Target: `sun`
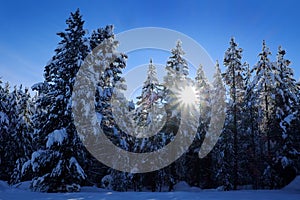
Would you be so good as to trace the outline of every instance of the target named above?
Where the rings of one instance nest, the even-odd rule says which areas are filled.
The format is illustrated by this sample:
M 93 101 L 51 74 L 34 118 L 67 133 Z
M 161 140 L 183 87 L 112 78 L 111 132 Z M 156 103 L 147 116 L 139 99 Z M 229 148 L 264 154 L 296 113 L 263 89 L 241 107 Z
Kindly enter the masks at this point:
M 180 105 L 184 107 L 197 106 L 199 101 L 198 94 L 195 87 L 193 86 L 186 86 L 184 87 L 178 91 L 177 96 L 177 100 Z

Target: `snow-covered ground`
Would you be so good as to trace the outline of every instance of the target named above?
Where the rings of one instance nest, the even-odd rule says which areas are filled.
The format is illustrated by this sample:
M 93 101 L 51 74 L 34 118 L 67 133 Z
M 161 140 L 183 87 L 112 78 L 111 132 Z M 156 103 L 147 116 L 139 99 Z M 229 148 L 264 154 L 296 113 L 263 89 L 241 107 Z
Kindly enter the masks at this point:
M 182 200 L 186 199 L 213 200 L 219 199 L 232 200 L 234 199 L 243 200 L 300 200 L 300 175 L 294 181 L 282 190 L 260 190 L 256 191 L 250 190 L 246 190 L 223 192 L 215 190 L 202 190 L 195 188 L 188 188 L 184 183 L 177 186 L 178 191 L 174 192 L 160 192 L 162 193 L 154 192 L 114 192 L 92 187 L 83 187 L 80 193 L 42 193 L 32 192 L 28 190 L 28 183 L 25 182 L 17 187 L 10 187 L 4 182 L 0 182 L 0 200 L 71 200 L 118 200 L 122 199 L 139 200 L 150 200 L 171 199 Z

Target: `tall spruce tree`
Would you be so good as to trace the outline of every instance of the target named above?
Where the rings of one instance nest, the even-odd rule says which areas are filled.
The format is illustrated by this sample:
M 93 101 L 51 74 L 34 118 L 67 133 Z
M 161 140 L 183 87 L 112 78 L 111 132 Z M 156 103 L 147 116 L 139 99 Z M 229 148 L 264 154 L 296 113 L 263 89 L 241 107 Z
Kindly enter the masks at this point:
M 202 188 L 207 188 L 211 187 L 212 181 L 211 169 L 212 165 L 211 158 L 211 153 L 204 158 L 200 159 L 198 153 L 205 137 L 208 131 L 211 117 L 211 99 L 210 94 L 212 89 L 205 75 L 202 65 L 200 65 L 197 70 L 196 76 L 194 81 L 195 83 L 195 88 L 197 95 L 198 100 L 197 104 L 199 104 L 197 109 L 200 109 L 200 114 L 199 125 L 197 129 L 197 133 L 194 140 L 187 153 L 186 167 L 189 173 L 186 174 L 186 179 L 189 184 L 194 186 L 198 186 Z
M 259 95 L 254 91 L 254 86 L 256 86 L 252 84 L 252 76 L 250 66 L 246 64 L 245 89 L 245 94 L 243 106 L 242 129 L 245 140 L 241 141 L 245 144 L 242 152 L 244 152 L 243 161 L 242 161 L 246 169 L 242 178 L 246 180 L 241 183 L 247 182 L 244 184 L 249 184 L 250 179 L 254 189 L 257 189 L 261 184 L 259 180 L 262 174 L 263 168 L 261 164 L 262 160 L 263 160 L 259 143 L 260 139 L 259 134 L 259 123 L 260 125 L 259 116 L 259 111 L 258 113 L 259 105 L 259 98 L 258 100 Z
M 99 179 L 102 179 L 107 173 L 108 167 L 100 162 L 98 160 L 88 153 L 87 152 L 87 157 L 85 161 L 86 165 L 85 163 L 84 169 L 88 177 L 88 181 L 97 184 L 99 184 Z M 102 119 L 106 120 L 107 116 L 102 117 L 105 112 L 104 112 L 109 105 L 110 93 L 106 92 L 102 92 L 110 90 L 108 87 L 104 90 L 104 77 L 101 77 L 99 82 L 96 84 L 95 105 L 95 110 L 97 114 L 99 122 L 102 122 Z M 99 28 L 96 30 L 94 30 L 89 38 L 89 49 L 90 53 L 95 52 L 98 47 L 104 42 L 104 40 L 111 38 L 114 38 L 113 28 L 114 29 L 113 25 L 108 25 L 103 28 Z
M 232 152 L 232 134 L 228 133 L 226 130 L 228 116 L 226 112 L 226 117 L 225 122 L 221 119 L 225 119 L 225 115 L 224 117 L 226 111 L 224 109 L 226 106 L 225 100 L 226 96 L 226 91 L 224 83 L 222 77 L 222 75 L 218 61 L 216 63 L 216 70 L 214 74 L 211 92 L 211 102 L 212 108 L 216 109 L 211 111 L 214 116 L 214 122 L 210 121 L 210 129 L 209 129 L 212 133 L 216 131 L 221 128 L 222 132 L 218 141 L 212 152 L 212 157 L 214 177 L 212 178 L 217 186 L 221 186 L 221 189 L 225 190 L 229 190 L 233 188 L 232 175 L 232 169 L 233 163 L 231 158 Z M 205 137 L 209 137 L 209 135 Z
M 78 191 L 82 182 L 86 177 L 84 172 L 78 161 L 82 161 L 84 154 L 82 154 L 82 145 L 79 140 L 74 126 L 72 122 L 71 101 L 71 96 L 76 74 L 88 52 L 88 46 L 86 45 L 85 32 L 83 28 L 84 23 L 78 9 L 66 20 L 67 27 L 64 32 L 57 33 L 61 38 L 58 48 L 55 50 L 55 54 L 50 62 L 45 68 L 45 83 L 34 86 L 42 90 L 39 96 L 42 108 L 40 112 L 41 116 L 41 121 L 39 122 L 36 136 L 39 137 L 39 149 L 32 154 L 31 159 L 31 166 L 34 173 L 34 178 L 31 186 L 33 190 L 46 192 L 67 191 Z
M 271 53 L 269 49 L 266 45 L 265 41 L 263 41 L 263 44 L 262 51 L 259 55 L 259 60 L 252 70 L 254 73 L 253 83 L 255 86 L 255 92 L 259 93 L 261 95 L 257 97 L 260 99 L 261 106 L 260 107 L 260 117 L 263 118 L 264 122 L 263 127 L 261 127 L 263 132 L 265 132 L 266 136 L 267 148 L 267 154 L 270 154 L 271 149 L 270 138 L 270 132 L 268 129 L 270 121 L 270 115 L 274 98 L 272 95 L 273 91 L 274 93 L 275 82 L 275 78 L 274 67 L 272 63 L 269 58 L 269 55 L 271 55 Z
M 118 115 L 117 113 L 123 114 L 128 111 L 128 106 L 129 102 L 124 97 L 123 92 L 126 88 L 125 80 L 122 76 L 122 71 L 126 66 L 127 55 L 124 54 L 117 51 L 118 41 L 116 41 L 112 33 L 111 36 L 103 40 L 94 48 L 92 53 L 87 56 L 84 70 L 80 70 L 80 79 L 89 78 L 83 83 L 88 83 L 95 84 L 95 109 L 97 117 L 97 120 L 92 120 L 94 126 L 100 125 L 105 135 L 117 146 L 125 150 L 129 150 L 127 141 L 126 143 L 127 134 L 120 129 L 118 125 L 120 124 L 124 124 L 124 122 L 120 122 L 120 119 L 113 117 Z M 115 190 L 126 190 L 128 184 L 122 181 L 128 178 L 127 173 L 116 171 L 118 170 L 109 169 L 107 176 L 103 175 L 103 182 L 111 181 L 107 185 L 112 187 Z M 86 90 L 81 89 L 85 87 L 78 87 L 77 95 L 75 98 L 77 107 L 72 108 L 77 112 L 81 112 L 81 108 L 93 110 L 90 105 L 81 104 L 85 102 L 80 99 L 86 99 L 87 95 L 94 95 L 94 93 L 90 93 L 86 94 Z M 90 127 L 80 128 L 80 133 L 84 133 L 86 140 L 84 140 L 92 145 L 90 146 L 97 146 L 95 137 L 92 133 L 94 132 L 94 127 L 88 126 Z M 90 112 L 83 113 L 82 118 L 90 121 L 93 116 Z M 79 98 L 81 94 L 83 98 Z M 117 105 L 113 105 L 114 101 Z M 113 115 L 113 107 L 115 112 Z
M 276 100 L 276 86 L 280 79 L 278 75 L 278 69 L 275 63 L 270 61 L 269 57 L 271 53 L 268 47 L 266 45 L 264 40 L 263 45 L 262 51 L 259 55 L 259 60 L 252 70 L 254 73 L 253 81 L 252 83 L 254 87 L 254 92 L 257 93 L 257 101 L 259 105 L 258 112 L 259 114 L 258 119 L 261 123 L 259 129 L 261 138 L 260 143 L 260 152 L 262 157 L 263 157 L 262 161 L 265 169 L 263 173 L 264 181 L 262 181 L 262 187 L 274 188 L 275 186 L 276 171 L 273 162 L 275 154 L 275 149 L 273 143 L 276 143 L 277 138 L 280 133 L 280 127 L 278 122 L 276 118 L 276 108 L 275 104 Z
M 212 160 L 212 169 L 213 175 L 212 179 L 214 183 L 212 183 L 213 187 L 220 186 L 225 190 L 232 189 L 232 182 L 230 170 L 231 162 L 229 158 L 229 153 L 232 149 L 232 147 L 228 141 L 231 135 L 227 134 L 223 128 L 226 124 L 226 120 L 224 125 L 225 114 L 226 110 L 224 109 L 226 106 L 225 100 L 226 96 L 226 91 L 224 83 L 222 77 L 222 75 L 218 61 L 216 61 L 215 72 L 213 77 L 213 81 L 210 93 L 211 99 L 211 120 L 214 119 L 214 121 L 210 121 L 209 130 L 210 132 L 204 137 L 215 137 L 213 133 L 217 131 L 221 131 L 221 134 L 211 154 Z M 209 139 L 211 140 L 215 138 Z
M 228 129 L 228 131 L 231 131 L 233 139 L 233 157 L 234 161 L 233 172 L 233 189 L 237 190 L 238 180 L 238 160 L 239 144 L 238 139 L 239 141 L 239 135 L 238 130 L 240 130 L 239 124 L 239 119 L 241 119 L 240 113 L 244 95 L 244 77 L 245 69 L 243 64 L 241 60 L 242 58 L 242 49 L 238 47 L 237 43 L 233 40 L 235 39 L 231 37 L 230 46 L 225 53 L 224 60 L 224 66 L 226 67 L 226 71 L 223 75 L 225 84 L 227 85 L 229 92 L 228 91 L 229 97 L 229 103 L 227 112 L 233 117 L 231 122 L 227 122 L 232 124 Z
M 300 151 L 296 149 L 294 144 L 295 138 L 294 130 L 290 128 L 291 123 L 296 117 L 296 113 L 299 102 L 297 97 L 297 93 L 299 89 L 294 78 L 293 70 L 289 67 L 290 61 L 284 58 L 286 52 L 279 45 L 277 56 L 276 65 L 278 73 L 276 84 L 275 94 L 276 96 L 274 106 L 275 107 L 273 115 L 275 116 L 277 130 L 272 131 L 273 134 L 276 134 L 273 140 L 275 144 L 274 150 L 275 154 L 273 160 L 276 167 L 277 164 L 277 171 L 278 175 L 275 187 L 280 188 L 284 186 L 290 182 L 294 178 L 295 174 L 295 165 L 294 161 Z
M 188 77 L 189 73 L 188 63 L 184 57 L 185 52 L 183 50 L 182 45 L 182 41 L 178 40 L 175 47 L 171 51 L 172 55 L 168 58 L 166 68 L 167 73 L 164 79 L 165 93 L 164 91 L 165 108 L 167 116 L 166 120 L 167 120 L 165 132 L 168 138 L 164 141 L 169 141 L 174 137 L 178 130 L 178 126 L 181 119 L 180 109 L 182 105 L 178 98 L 181 94 L 185 88 L 183 87 L 187 86 L 188 87 L 193 85 L 193 81 Z M 173 189 L 173 185 L 180 179 L 184 179 L 187 170 L 185 167 L 186 160 L 186 156 L 184 154 L 181 158 L 176 161 L 166 168 L 164 169 L 168 177 L 164 179 L 168 182 L 170 192 Z

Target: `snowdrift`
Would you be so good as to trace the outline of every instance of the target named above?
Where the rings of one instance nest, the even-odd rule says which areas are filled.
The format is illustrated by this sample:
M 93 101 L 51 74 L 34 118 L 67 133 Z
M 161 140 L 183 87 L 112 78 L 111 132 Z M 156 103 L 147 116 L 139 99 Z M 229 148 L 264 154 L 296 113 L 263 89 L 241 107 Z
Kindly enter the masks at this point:
M 296 176 L 296 177 L 293 181 L 283 188 L 283 190 L 288 191 L 296 191 L 300 192 L 300 176 Z

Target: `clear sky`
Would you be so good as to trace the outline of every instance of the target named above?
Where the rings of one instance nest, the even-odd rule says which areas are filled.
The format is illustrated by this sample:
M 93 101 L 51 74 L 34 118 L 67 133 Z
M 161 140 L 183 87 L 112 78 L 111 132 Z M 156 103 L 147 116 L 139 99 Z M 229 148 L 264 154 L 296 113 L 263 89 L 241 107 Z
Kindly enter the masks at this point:
M 204 47 L 213 59 L 222 62 L 225 50 L 229 47 L 230 36 L 234 36 L 240 47 L 244 49 L 243 60 L 249 62 L 252 67 L 258 59 L 257 55 L 261 50 L 262 40 L 265 39 L 273 54 L 271 58 L 275 60 L 278 46 L 282 45 L 287 52 L 286 58 L 290 59 L 296 74 L 295 78 L 299 81 L 300 75 L 300 1 L 295 0 L 277 1 L 267 0 L 269 1 L 257 0 L 246 1 L 240 0 L 233 1 L 217 0 L 206 1 L 196 0 L 173 1 L 155 0 L 124 0 L 114 1 L 88 0 L 84 1 L 76 0 L 27 0 L 23 1 L 9 0 L 1 0 L 0 13 L 0 76 L 4 82 L 8 81 L 13 85 L 22 83 L 26 86 L 30 86 L 35 83 L 43 80 L 43 70 L 45 65 L 54 53 L 60 39 L 55 33 L 62 31 L 66 28 L 65 20 L 69 17 L 70 13 L 80 7 L 85 22 L 85 29 L 92 30 L 110 24 L 115 24 L 115 34 L 129 29 L 143 27 L 162 27 L 172 29 L 183 33 L 191 37 Z M 145 58 L 146 64 L 150 58 Z

